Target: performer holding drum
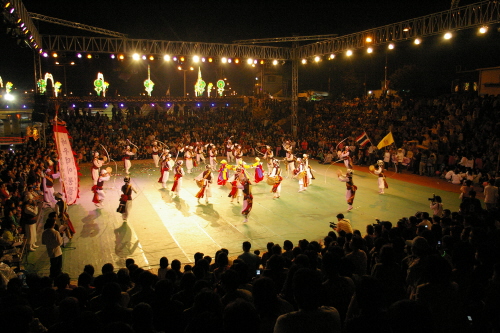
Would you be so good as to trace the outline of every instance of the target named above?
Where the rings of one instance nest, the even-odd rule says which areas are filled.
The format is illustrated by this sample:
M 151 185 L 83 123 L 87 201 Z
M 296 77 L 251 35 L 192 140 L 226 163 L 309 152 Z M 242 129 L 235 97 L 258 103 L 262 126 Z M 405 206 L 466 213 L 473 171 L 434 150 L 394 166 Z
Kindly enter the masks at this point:
M 101 208 L 104 200 L 105 198 L 105 193 L 103 189 L 104 182 L 109 180 L 111 175 L 112 167 L 107 167 L 109 168 L 103 169 L 101 170 L 101 174 L 99 178 L 98 179 L 97 184 L 92 187 L 92 190 L 94 194 L 93 199 L 92 201 L 95 203 L 96 207 Z
M 357 189 L 357 187 L 353 182 L 352 178 L 353 174 L 353 170 L 351 169 L 347 169 L 346 173 L 344 176 L 339 169 L 337 173 L 339 181 L 347 183 L 346 184 L 346 199 L 348 206 L 347 212 L 352 211 L 353 207 L 353 203 Z
M 280 198 L 281 192 L 281 183 L 283 179 L 281 175 L 281 171 L 280 164 L 278 160 L 274 159 L 273 162 L 273 168 L 271 173 L 268 177 L 268 184 L 272 185 L 271 192 L 272 193 L 274 193 L 273 198 L 273 199 L 278 198 Z
M 105 157 L 102 159 L 99 158 L 99 152 L 95 151 L 94 154 L 93 160 L 92 162 L 91 173 L 93 181 L 93 185 L 97 185 L 97 183 L 100 173 L 100 169 L 105 163 Z
M 297 166 L 295 170 L 294 171 L 295 176 L 293 176 L 299 180 L 299 190 L 298 192 L 306 191 L 310 181 L 307 170 L 306 169 L 306 165 L 302 159 L 301 158 L 297 158 Z
M 369 170 L 373 172 L 374 174 L 378 176 L 378 182 L 379 194 L 384 194 L 384 189 L 389 187 L 388 186 L 386 180 L 386 178 L 384 172 L 384 161 L 380 160 L 378 160 L 376 166 L 370 165 Z
M 200 201 L 200 199 L 205 197 L 205 203 L 209 205 L 209 198 L 212 197 L 211 189 L 212 179 L 212 171 L 210 165 L 206 165 L 206 170 L 204 171 L 198 176 L 194 179 L 200 188 L 199 192 L 195 195 L 198 200 L 198 204 Z
M 127 174 L 131 173 L 129 171 L 131 167 L 131 160 L 132 156 L 134 156 L 136 152 L 136 148 L 133 149 L 135 150 L 131 150 L 130 146 L 127 145 L 123 151 L 122 158 L 123 162 L 124 160 L 124 165 L 125 173 Z

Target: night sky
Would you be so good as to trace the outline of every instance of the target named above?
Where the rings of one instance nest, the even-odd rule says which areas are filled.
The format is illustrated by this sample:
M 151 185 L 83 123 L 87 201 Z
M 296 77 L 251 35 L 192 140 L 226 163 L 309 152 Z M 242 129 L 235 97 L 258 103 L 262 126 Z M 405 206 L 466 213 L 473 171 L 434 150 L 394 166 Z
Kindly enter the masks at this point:
M 228 43 L 241 39 L 281 37 L 296 35 L 347 34 L 449 9 L 452 1 L 412 1 L 390 0 L 382 1 L 318 1 L 314 2 L 289 0 L 259 1 L 175 1 L 160 0 L 150 1 L 110 0 L 100 1 L 24 0 L 24 4 L 28 11 L 124 33 L 131 38 L 198 42 Z M 448 90 L 456 69 L 473 69 L 499 65 L 497 54 L 500 35 L 495 26 L 486 36 L 477 37 L 474 30 L 460 31 L 458 37 L 445 45 L 439 37 L 428 38 L 417 48 L 409 42 L 397 43 L 395 52 L 388 55 L 388 75 L 407 63 L 431 68 L 443 82 L 443 91 Z M 377 47 L 371 56 L 359 51 L 351 58 L 339 57 L 332 62 L 326 61 L 301 68 L 299 72 L 299 89 L 327 90 L 330 85 L 335 83 L 338 76 L 350 73 L 366 84 L 367 89 L 378 89 L 384 76 L 385 48 Z M 142 81 L 146 79 L 147 66 L 109 60 L 107 55 L 100 55 L 99 59 L 94 59 L 67 70 L 68 89 L 81 92 L 92 89 L 86 74 L 95 78 L 97 71 L 103 72 L 106 80 L 110 82 L 110 92 L 114 89 L 122 94 L 136 95 L 144 91 Z M 33 87 L 33 53 L 30 49 L 19 47 L 14 39 L 7 37 L 3 28 L 0 37 L 0 75 L 4 81 L 12 81 L 17 89 L 29 89 Z M 182 93 L 182 74 L 171 66 L 157 62 L 152 67 L 152 80 L 157 84 L 152 95 L 164 95 L 169 86 L 173 95 Z M 241 65 L 237 67 L 233 64 L 232 68 L 227 68 L 224 73 L 241 94 L 250 92 L 256 72 Z M 42 22 L 35 21 L 41 34 L 98 36 L 88 32 Z M 205 82 L 218 80 L 216 67 L 202 67 Z M 62 81 L 61 68 L 52 68 L 48 60 L 43 60 L 42 71 L 53 71 L 56 80 Z M 289 77 L 289 66 L 285 65 L 281 69 L 285 77 Z M 462 0 L 460 6 L 476 2 Z M 273 46 L 289 46 L 285 44 L 273 44 Z

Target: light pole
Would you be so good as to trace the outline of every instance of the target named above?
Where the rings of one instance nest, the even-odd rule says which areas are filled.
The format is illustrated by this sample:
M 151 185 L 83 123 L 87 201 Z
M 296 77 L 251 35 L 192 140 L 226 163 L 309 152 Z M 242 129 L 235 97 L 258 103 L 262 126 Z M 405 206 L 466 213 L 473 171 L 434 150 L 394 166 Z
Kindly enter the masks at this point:
M 186 94 L 186 72 L 189 70 L 194 70 L 193 66 L 188 69 L 183 69 L 182 66 L 178 66 L 178 70 L 185 72 L 183 73 L 184 77 L 184 97 L 185 99 L 187 95 Z

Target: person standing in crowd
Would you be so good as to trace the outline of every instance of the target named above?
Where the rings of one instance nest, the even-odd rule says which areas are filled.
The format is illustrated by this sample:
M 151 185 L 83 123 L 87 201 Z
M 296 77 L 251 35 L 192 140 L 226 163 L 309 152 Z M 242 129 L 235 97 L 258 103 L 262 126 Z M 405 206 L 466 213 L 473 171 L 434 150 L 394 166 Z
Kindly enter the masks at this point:
M 348 209 L 346 210 L 351 211 L 353 208 L 353 203 L 355 196 L 355 195 L 357 188 L 355 184 L 354 186 L 353 179 L 353 170 L 351 169 L 347 169 L 346 174 L 342 175 L 341 171 L 339 169 L 338 176 L 339 181 L 347 183 L 346 184 L 346 200 L 348 205 Z
M 391 158 L 391 154 L 389 148 L 386 148 L 383 157 L 384 165 L 384 169 L 386 170 L 390 170 L 389 169 Z
M 68 239 L 72 239 L 75 232 L 74 228 L 69 218 L 67 211 L 67 204 L 63 199 L 63 195 L 57 192 L 55 196 L 57 201 L 55 207 L 56 217 L 59 221 L 59 231 L 61 234 L 65 233 Z
M 42 244 L 46 246 L 47 252 L 50 259 L 50 277 L 53 278 L 57 277 L 62 271 L 62 252 L 61 245 L 63 245 L 63 240 L 59 232 L 54 229 L 55 223 L 55 212 L 51 212 L 45 224 L 43 233 L 42 234 Z
M 209 159 L 209 163 L 212 169 L 215 170 L 216 168 L 217 162 L 216 160 L 217 156 L 217 152 L 216 147 L 212 144 L 207 144 L 208 153 Z
M 127 222 L 130 211 L 131 213 L 133 199 L 132 198 L 132 192 L 137 193 L 137 191 L 134 186 L 130 184 L 131 180 L 130 176 L 125 176 L 124 180 L 124 184 L 121 189 L 122 194 L 121 197 L 120 201 L 124 203 L 124 209 L 122 213 L 122 216 L 123 222 Z
M 404 150 L 401 148 L 399 148 L 396 155 L 397 163 L 397 173 L 402 173 L 403 169 L 403 162 L 405 155 Z
M 484 188 L 484 202 L 487 210 L 491 212 L 491 211 L 496 209 L 498 204 L 499 196 L 498 187 L 494 186 L 495 179 L 490 179 L 486 186 Z
M 183 177 L 185 174 L 184 170 L 182 166 L 184 161 L 180 160 L 178 161 L 177 161 L 175 166 L 174 169 L 174 182 L 171 191 L 176 195 L 179 197 L 180 192 L 182 188 Z
M 443 217 L 443 207 L 442 200 L 440 196 L 435 196 L 433 200 L 430 203 L 430 208 L 431 208 L 433 212 L 433 216 Z
M 103 169 L 102 171 L 101 169 L 101 174 L 98 179 L 97 184 L 92 187 L 93 193 L 94 193 L 93 200 L 94 204 L 99 208 L 103 207 L 103 202 L 106 196 L 103 187 L 105 181 L 110 181 L 110 176 L 112 175 L 108 174 L 107 170 Z
M 159 150 L 158 143 L 155 141 L 153 141 L 152 150 L 152 157 L 156 168 L 160 167 L 159 166 L 160 159 L 159 152 L 160 148 Z
M 248 222 L 248 218 L 253 206 L 253 197 L 251 189 L 251 185 L 250 181 L 246 178 L 242 179 L 244 180 L 240 180 L 239 184 L 237 185 L 239 189 L 241 189 L 243 193 L 243 203 L 241 213 L 245 218 L 243 222 L 245 223 Z
M 338 234 L 339 233 L 343 230 L 346 234 L 353 233 L 353 231 L 350 220 L 345 218 L 345 216 L 341 213 L 337 214 L 336 217 L 338 222 L 335 228 L 335 232 L 336 230 Z
M 385 177 L 384 170 L 383 165 L 384 167 L 384 163 L 382 160 L 378 160 L 374 171 L 375 175 L 378 175 L 378 182 L 379 194 L 384 194 L 384 189 L 388 187 L 387 184 Z
M 99 152 L 95 151 L 92 163 L 92 167 L 91 172 L 93 181 L 93 185 L 96 185 L 99 177 L 100 168 L 104 165 L 103 160 L 99 159 Z
M 56 203 L 56 200 L 54 196 L 54 179 L 60 178 L 58 173 L 53 173 L 53 172 L 49 167 L 45 172 L 43 176 L 44 201 L 49 204 L 52 205 Z
M 198 203 L 199 203 L 201 198 L 205 198 L 205 203 L 209 205 L 209 198 L 212 197 L 211 189 L 212 179 L 212 171 L 210 165 L 206 165 L 206 170 L 204 171 L 198 176 L 194 179 L 195 181 L 199 182 L 200 188 L 199 192 L 194 196 L 198 199 Z
M 25 203 L 24 210 L 24 221 L 26 236 L 26 245 L 29 251 L 35 251 L 38 247 L 36 244 L 37 237 L 37 233 L 36 229 L 37 227 L 36 223 L 38 219 L 39 210 L 34 199 L 30 199 Z
M 281 183 L 283 179 L 282 175 L 281 177 L 281 173 L 280 162 L 276 159 L 274 159 L 273 164 L 273 168 L 271 173 L 268 178 L 272 178 L 275 181 L 271 189 L 271 193 L 274 193 L 273 198 L 273 199 L 278 198 L 280 198 L 281 192 Z
M 131 152 L 130 146 L 126 146 L 124 150 L 123 151 L 122 159 L 124 162 L 124 167 L 126 175 L 131 173 L 129 171 L 131 167 L 131 159 L 134 154 L 135 156 L 135 154 L 132 150 Z
M 170 171 L 171 170 L 174 163 L 171 158 L 171 155 L 168 153 L 162 155 L 161 167 L 160 172 L 160 177 L 158 181 L 158 183 L 162 183 L 162 188 L 166 188 L 166 184 L 168 180 Z
M 235 161 L 236 165 L 241 165 L 243 162 L 243 154 L 241 145 L 237 144 L 235 144 L 234 147 L 233 154 Z

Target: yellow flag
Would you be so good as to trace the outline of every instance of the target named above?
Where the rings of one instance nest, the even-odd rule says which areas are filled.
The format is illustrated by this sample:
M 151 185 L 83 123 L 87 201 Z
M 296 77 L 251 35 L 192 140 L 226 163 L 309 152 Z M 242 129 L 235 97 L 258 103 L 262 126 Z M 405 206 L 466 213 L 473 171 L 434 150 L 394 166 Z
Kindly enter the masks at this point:
M 388 134 L 381 140 L 377 146 L 378 149 L 382 149 L 382 148 L 387 146 L 393 143 L 394 143 L 394 141 L 393 137 L 392 132 L 388 132 L 390 133 Z

